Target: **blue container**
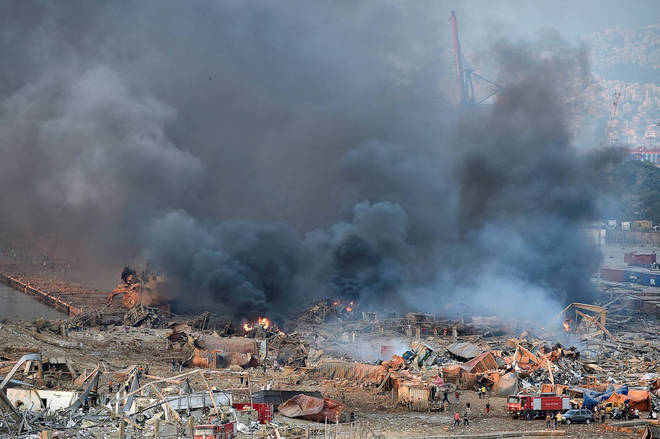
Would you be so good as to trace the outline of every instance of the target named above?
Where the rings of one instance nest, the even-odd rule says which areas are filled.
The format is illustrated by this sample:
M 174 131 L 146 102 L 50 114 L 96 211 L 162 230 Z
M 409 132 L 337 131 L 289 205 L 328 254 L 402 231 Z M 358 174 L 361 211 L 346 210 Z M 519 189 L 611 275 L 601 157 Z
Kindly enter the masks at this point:
M 656 274 L 647 273 L 627 270 L 625 273 L 625 281 L 628 282 L 635 283 L 643 285 L 656 287 L 660 287 L 660 275 Z

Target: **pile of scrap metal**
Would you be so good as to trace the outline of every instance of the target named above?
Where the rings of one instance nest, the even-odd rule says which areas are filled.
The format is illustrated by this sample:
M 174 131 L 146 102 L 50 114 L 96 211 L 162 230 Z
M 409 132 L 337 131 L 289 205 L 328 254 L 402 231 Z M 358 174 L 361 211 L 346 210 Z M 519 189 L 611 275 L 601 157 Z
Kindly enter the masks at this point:
M 167 292 L 167 282 L 163 279 L 162 275 L 152 272 L 149 267 L 139 275 L 127 265 L 123 270 L 121 276 L 121 281 L 115 289 L 110 294 L 108 298 L 108 303 L 111 304 L 117 295 L 123 295 L 122 300 L 122 305 L 126 308 L 130 309 L 136 305 L 141 304 L 148 307 L 167 306 L 169 300 Z
M 269 339 L 268 346 L 275 353 L 274 357 L 279 365 L 285 366 L 302 367 L 306 366 L 309 353 L 302 337 L 296 334 L 287 335 L 282 332 L 278 332 L 277 334 Z
M 243 368 L 256 367 L 260 365 L 266 358 L 268 352 L 266 340 L 262 340 L 239 337 L 220 337 L 217 333 L 213 332 L 212 334 L 202 334 L 193 339 L 192 351 L 186 360 L 185 364 L 189 366 L 218 369 L 227 368 L 231 366 L 239 366 Z
M 313 304 L 297 317 L 293 326 L 325 323 L 339 320 L 343 317 L 353 316 L 353 308 L 349 305 L 337 300 L 328 299 L 324 299 Z M 350 311 L 346 311 L 348 307 Z
M 83 406 L 94 405 L 98 403 L 98 380 L 100 372 L 98 367 L 90 373 L 77 377 L 67 361 L 45 361 L 39 352 L 25 355 L 18 360 L 14 366 L 5 376 L 0 386 L 0 408 L 3 418 L 7 416 L 12 420 L 18 422 L 7 422 L 3 427 L 11 434 L 18 434 L 38 430 L 44 426 L 58 424 L 61 428 L 72 427 L 82 419 L 76 412 Z M 56 365 L 63 364 L 71 371 L 74 387 L 83 389 L 80 391 L 69 391 L 35 387 L 31 384 L 23 381 L 14 380 L 13 377 L 22 370 L 24 376 L 37 375 L 40 385 L 44 380 L 44 371 L 50 368 L 50 362 Z
M 67 390 L 44 388 L 14 379 L 15 375 L 23 373 L 24 379 L 36 368 L 40 384 L 43 380 L 43 373 L 49 369 L 39 353 L 31 353 L 23 356 L 5 376 L 0 385 L 0 433 L 5 432 L 12 436 L 35 433 L 45 430 L 58 430 L 67 436 L 84 428 L 91 437 L 108 437 L 126 428 L 126 433 L 134 437 L 145 435 L 148 427 L 156 437 L 160 433 L 169 436 L 181 435 L 186 427 L 200 422 L 215 423 L 235 432 L 237 427 L 230 393 L 210 388 L 204 375 L 214 371 L 192 370 L 173 377 L 165 378 L 150 376 L 144 368 L 135 365 L 110 373 L 113 379 L 120 384 L 112 393 L 102 394 L 99 387 L 100 367 L 76 377 Z M 194 391 L 187 378 L 198 373 L 206 385 L 206 390 Z M 240 377 L 237 373 L 223 372 L 225 378 Z M 142 384 L 149 377 L 152 381 Z
M 138 303 L 127 311 L 124 315 L 123 322 L 124 326 L 143 326 L 149 328 L 156 327 L 160 321 L 159 310 L 154 307 L 149 307 L 142 304 Z
M 302 394 L 298 394 L 279 405 L 278 410 L 281 415 L 292 418 L 301 418 L 317 422 L 340 422 L 345 420 L 342 417 L 342 412 L 345 407 L 343 403 L 326 397 L 320 398 L 310 396 Z

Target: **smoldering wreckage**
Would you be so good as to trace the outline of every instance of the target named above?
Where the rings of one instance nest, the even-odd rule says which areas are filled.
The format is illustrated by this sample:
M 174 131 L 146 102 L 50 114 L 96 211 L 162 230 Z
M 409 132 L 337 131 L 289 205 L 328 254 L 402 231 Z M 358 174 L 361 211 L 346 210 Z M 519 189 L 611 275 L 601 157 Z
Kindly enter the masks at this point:
M 557 395 L 567 398 L 571 407 L 610 410 L 609 428 L 632 432 L 647 428 L 648 420 L 616 420 L 614 406 L 633 417 L 634 410 L 651 413 L 660 409 L 660 353 L 655 316 L 636 314 L 625 302 L 627 296 L 604 292 L 602 305 L 573 303 L 553 319 L 553 328 L 539 328 L 527 323 L 508 323 L 492 317 L 463 314 L 459 320 L 418 313 L 399 315 L 362 310 L 357 302 L 333 299 L 318 301 L 287 323 L 287 333 L 265 316 L 251 322 L 215 321 L 209 312 L 191 318 L 173 314 L 159 295 L 157 278 L 125 269 L 120 283 L 104 307 L 76 314 L 66 320 L 2 323 L 4 338 L 0 355 L 0 431 L 12 437 L 122 437 L 200 435 L 209 434 L 227 438 L 242 434 L 266 438 L 326 436 L 340 429 L 346 437 L 388 437 L 378 426 L 360 422 L 361 413 L 368 410 L 358 400 L 346 401 L 346 392 L 376 403 L 375 413 L 452 413 L 454 393 L 476 392 L 484 398 L 506 398 L 507 417 L 533 419 L 545 415 L 539 407 L 519 405 L 523 395 Z M 110 305 L 122 294 L 122 306 Z

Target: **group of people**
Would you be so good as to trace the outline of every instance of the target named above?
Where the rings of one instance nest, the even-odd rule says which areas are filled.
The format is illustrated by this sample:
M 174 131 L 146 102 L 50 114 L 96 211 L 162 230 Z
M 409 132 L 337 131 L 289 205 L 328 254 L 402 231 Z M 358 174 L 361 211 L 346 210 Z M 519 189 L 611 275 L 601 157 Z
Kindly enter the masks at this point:
M 465 409 L 463 413 L 463 426 L 469 426 L 469 421 L 472 415 L 471 403 L 467 402 L 465 405 Z M 459 411 L 459 400 L 460 396 L 457 391 L 455 395 L 456 397 L 456 409 L 454 415 L 454 426 L 459 426 L 462 424 L 460 423 L 461 417 Z M 488 401 L 485 406 L 485 410 L 486 416 L 490 416 L 490 402 Z
M 640 419 L 640 414 L 639 409 L 633 409 L 627 401 L 623 407 L 615 406 L 609 410 L 609 414 L 611 419 L 622 420 L 631 420 Z M 595 419 L 601 418 L 600 419 L 603 423 L 608 413 L 607 408 L 603 407 L 596 407 L 594 414 Z M 648 415 L 651 416 L 652 412 Z
M 466 408 L 463 415 L 463 425 L 465 426 L 469 426 L 469 420 L 471 416 L 471 405 L 468 401 L 468 403 L 466 403 Z M 458 407 L 457 408 L 454 415 L 454 426 L 460 426 L 460 417 Z
M 561 411 L 557 411 L 556 413 L 552 413 L 551 411 L 547 411 L 545 421 L 546 419 L 546 429 L 550 429 L 553 422 L 554 420 L 554 429 L 557 429 L 562 422 L 562 415 Z
M 487 392 L 490 393 L 490 387 L 487 391 L 487 389 L 485 386 L 481 386 L 478 390 L 478 395 L 479 399 L 483 399 L 487 398 Z

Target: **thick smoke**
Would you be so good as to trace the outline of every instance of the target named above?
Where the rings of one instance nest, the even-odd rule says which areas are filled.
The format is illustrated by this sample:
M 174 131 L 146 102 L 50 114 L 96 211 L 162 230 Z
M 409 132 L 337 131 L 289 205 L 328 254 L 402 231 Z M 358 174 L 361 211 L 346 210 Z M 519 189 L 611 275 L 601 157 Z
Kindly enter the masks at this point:
M 599 264 L 599 253 L 581 238 L 581 225 L 597 217 L 593 162 L 574 151 L 570 121 L 581 108 L 575 97 L 590 81 L 585 51 L 546 31 L 533 43 L 494 42 L 488 53 L 501 89 L 494 106 L 457 110 L 447 14 L 451 6 L 432 1 L 414 8 L 398 3 L 299 3 L 288 9 L 269 2 L 128 2 L 117 4 L 16 1 L 0 17 L 0 52 L 13 62 L 0 66 L 0 145 L 3 155 L 0 178 L 5 188 L 2 223 L 5 230 L 21 235 L 56 234 L 91 262 L 115 271 L 125 263 L 148 258 L 178 285 L 178 310 L 208 308 L 239 317 L 286 316 L 316 297 L 346 297 L 371 306 L 438 312 L 457 300 L 494 314 L 542 316 L 567 300 L 590 300 L 589 278 Z

